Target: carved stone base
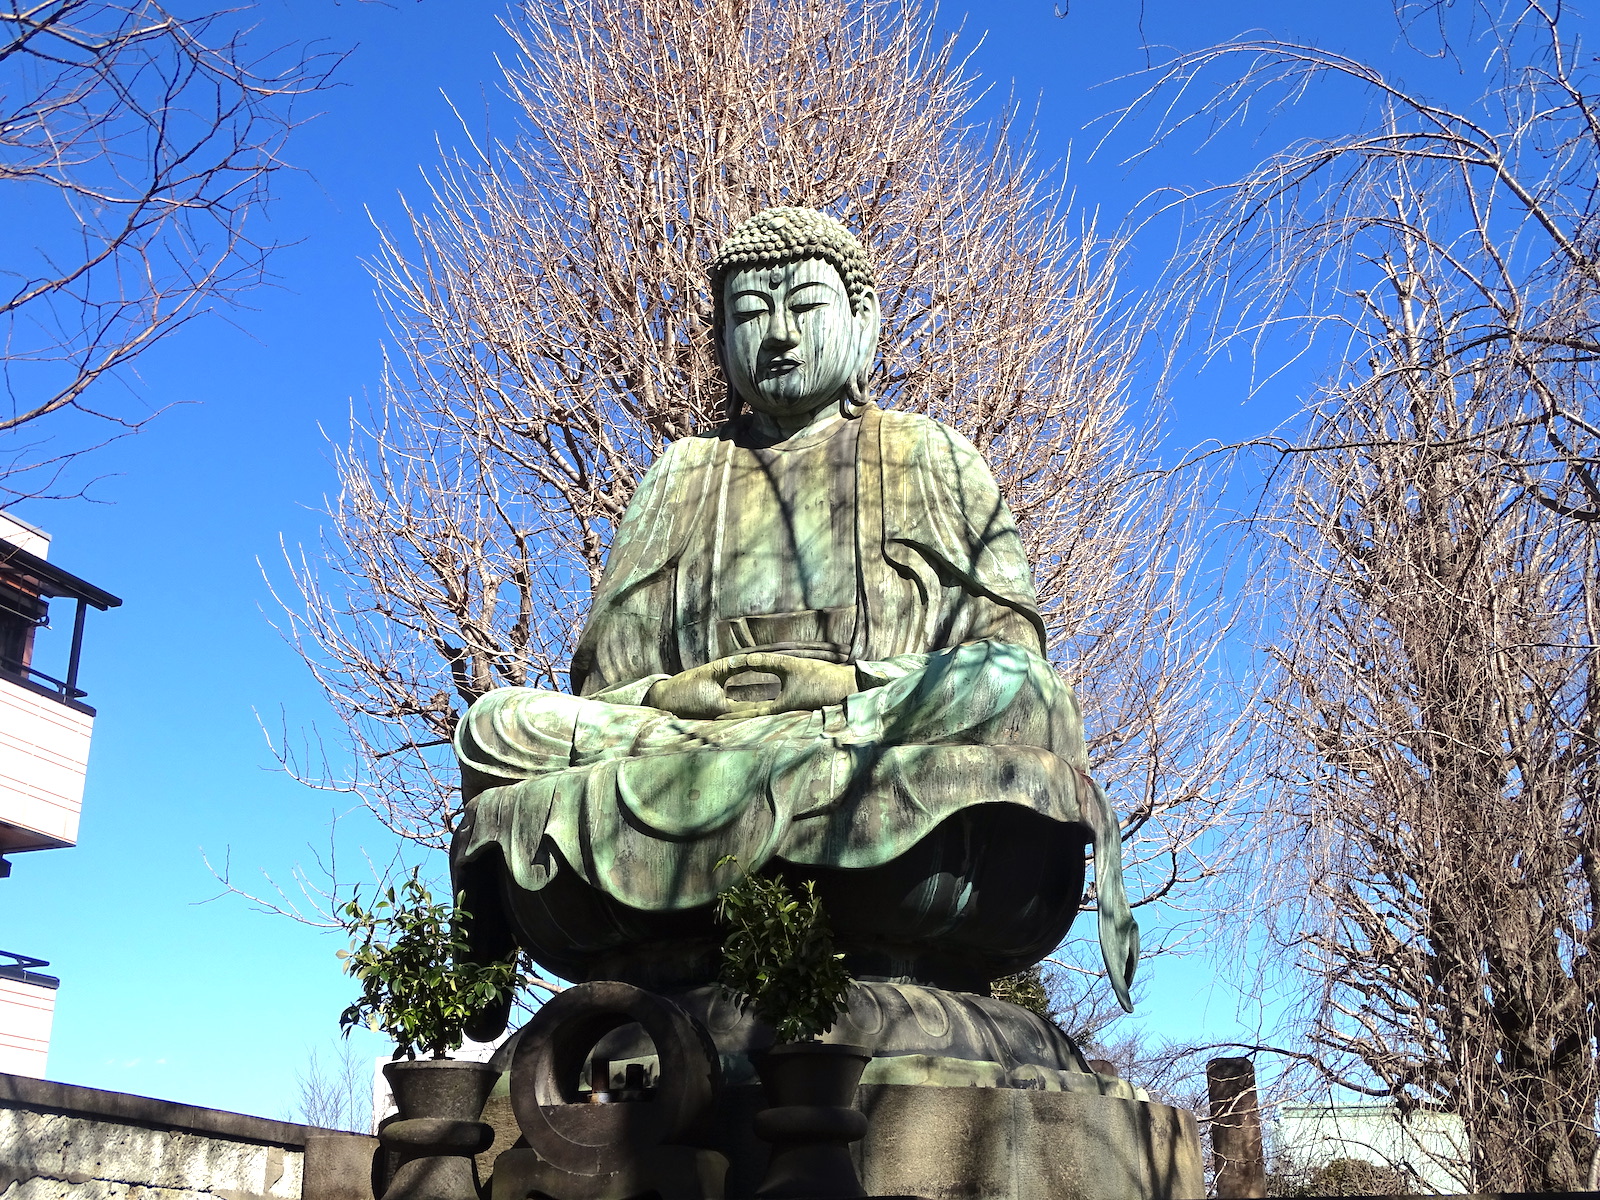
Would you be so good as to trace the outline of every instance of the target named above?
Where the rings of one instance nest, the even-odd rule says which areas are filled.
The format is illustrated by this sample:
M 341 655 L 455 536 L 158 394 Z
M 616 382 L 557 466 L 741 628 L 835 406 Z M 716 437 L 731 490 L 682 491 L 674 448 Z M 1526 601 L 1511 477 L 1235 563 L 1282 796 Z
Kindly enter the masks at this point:
M 958 1087 L 1007 1087 L 1102 1092 L 1134 1099 L 1133 1090 L 1120 1080 L 1094 1075 L 1070 1038 L 1053 1024 L 1014 1004 L 984 996 L 911 984 L 857 981 L 850 986 L 848 1006 L 826 1040 L 864 1046 L 873 1056 L 862 1082 L 872 1084 L 925 1084 Z M 751 1056 L 772 1047 L 773 1031 L 737 1006 L 718 985 L 710 985 L 664 993 L 705 1029 L 717 1048 L 724 1084 L 755 1083 L 756 1075 Z M 595 1053 L 615 1065 L 638 1061 L 654 1074 L 654 1048 L 637 1026 L 617 1030 L 605 1038 Z
M 861 1047 L 835 1043 L 803 1042 L 776 1046 L 756 1058 L 767 1105 L 753 1117 L 752 1129 L 757 1137 L 773 1146 L 768 1169 L 755 1194 L 758 1200 L 857 1200 L 865 1195 L 849 1154 L 849 1144 L 865 1136 L 868 1120 L 853 1104 L 862 1071 L 871 1058 Z
M 1009 1088 L 957 1088 L 893 1085 L 859 1087 L 856 1104 L 868 1119 L 867 1135 L 850 1150 L 868 1196 L 916 1195 L 964 1200 L 1200 1200 L 1205 1194 L 1201 1147 L 1193 1114 L 1156 1103 L 1093 1094 Z M 725 1089 L 713 1126 L 722 1139 L 717 1147 L 729 1160 L 726 1196 L 752 1196 L 766 1166 L 766 1146 L 740 1132 L 748 1129 L 762 1101 L 758 1087 Z
M 869 1195 L 912 1194 L 992 1200 L 1196 1200 L 1205 1196 L 1203 1156 L 1193 1114 L 1155 1102 L 1081 1093 L 1010 1089 L 885 1086 L 862 1089 L 857 1101 L 869 1119 L 869 1132 L 859 1148 L 859 1171 Z
M 821 1116 L 854 1118 L 849 1130 L 833 1128 L 834 1174 L 847 1181 L 852 1161 L 867 1196 L 921 1196 L 952 1200 L 1187 1200 L 1204 1196 L 1200 1146 L 1193 1115 L 1148 1101 L 1125 1081 L 1091 1071 L 1065 1033 L 1016 1006 L 972 995 L 888 983 L 857 984 L 848 1010 L 828 1038 L 851 1037 L 856 1068 L 867 1067 L 850 1109 L 848 1078 L 836 1095 L 767 1094 L 750 1076 L 751 1058 L 767 1059 L 773 1032 L 755 1024 L 708 988 L 659 996 L 619 982 L 577 985 L 550 1000 L 492 1064 L 507 1071 L 508 1098 L 492 1097 L 481 1114 L 506 1150 L 493 1161 L 492 1200 L 711 1200 L 800 1193 L 784 1183 L 786 1167 L 767 1179 L 769 1160 L 779 1166 L 785 1146 L 818 1143 Z
M 868 1196 L 919 1196 L 959 1200 L 1198 1200 L 1205 1195 L 1201 1144 L 1192 1114 L 1153 1102 L 1097 1094 L 1004 1088 L 867 1085 L 857 1089 L 857 1105 L 868 1118 L 868 1134 L 849 1151 Z M 754 1117 L 765 1103 L 759 1085 L 724 1088 L 707 1123 L 714 1144 L 709 1161 L 728 1164 L 720 1193 L 728 1197 L 753 1197 L 766 1169 L 771 1147 L 754 1136 Z M 531 1153 L 519 1149 L 495 1165 L 493 1200 L 523 1200 L 524 1167 L 511 1157 Z M 508 1100 L 492 1098 L 483 1119 L 511 1126 Z M 543 1194 L 568 1200 L 545 1174 Z M 518 1177 L 501 1179 L 501 1166 L 513 1167 Z
M 633 1200 L 644 1195 L 665 1200 L 702 1200 L 725 1195 L 724 1180 L 727 1162 L 718 1154 L 679 1146 L 655 1146 L 626 1155 L 618 1155 L 614 1172 L 569 1172 L 545 1161 L 532 1148 L 516 1147 L 497 1155 L 488 1188 L 489 1200 L 525 1200 L 548 1196 L 557 1200 Z
M 373 1159 L 373 1192 L 385 1200 L 477 1200 L 478 1188 L 473 1156 L 489 1148 L 495 1134 L 490 1126 L 478 1120 L 500 1071 L 488 1064 L 455 1060 L 389 1062 L 384 1069 L 400 1112 L 379 1126 L 380 1153 Z

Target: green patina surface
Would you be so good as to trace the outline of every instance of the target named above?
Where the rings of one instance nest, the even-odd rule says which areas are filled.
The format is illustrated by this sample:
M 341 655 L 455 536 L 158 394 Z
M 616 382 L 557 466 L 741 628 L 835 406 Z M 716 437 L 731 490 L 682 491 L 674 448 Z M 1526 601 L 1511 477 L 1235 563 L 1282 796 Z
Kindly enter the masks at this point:
M 1077 822 L 1092 832 L 1102 946 L 1113 987 L 1127 1006 L 1138 935 L 1123 894 L 1117 821 L 1088 772 L 1078 707 L 1071 690 L 1044 658 L 1044 631 L 1019 533 L 979 452 L 955 430 L 920 415 L 878 409 L 863 385 L 876 348 L 878 312 L 869 274 L 830 230 L 801 215 L 734 238 L 717 263 L 721 357 L 731 385 L 730 419 L 716 432 L 671 444 L 642 482 L 619 529 L 572 666 L 573 693 L 505 688 L 477 702 L 456 737 L 468 810 L 451 855 L 459 873 L 496 850 L 515 888 L 536 894 L 564 870 L 630 911 L 675 912 L 709 905 L 720 881 L 713 868 L 727 854 L 752 870 L 773 862 L 868 871 L 894 861 L 952 816 L 977 805 L 1019 805 L 1053 822 Z

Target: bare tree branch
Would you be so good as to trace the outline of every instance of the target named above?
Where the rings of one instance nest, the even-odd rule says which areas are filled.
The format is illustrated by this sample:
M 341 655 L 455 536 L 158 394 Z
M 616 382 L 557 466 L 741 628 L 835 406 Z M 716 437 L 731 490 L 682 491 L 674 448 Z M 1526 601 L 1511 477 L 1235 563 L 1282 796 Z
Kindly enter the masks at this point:
M 1346 138 L 1295 144 L 1234 183 L 1181 198 L 1197 217 L 1190 254 L 1172 279 L 1176 303 L 1206 336 L 1208 356 L 1240 344 L 1249 348 L 1262 387 L 1331 334 L 1330 349 L 1349 362 L 1368 362 L 1391 333 L 1357 281 L 1368 268 L 1390 276 L 1396 246 L 1422 242 L 1440 283 L 1463 292 L 1449 334 L 1456 353 L 1520 375 L 1525 405 L 1512 418 L 1536 421 L 1544 444 L 1526 443 L 1500 469 L 1578 520 L 1600 521 L 1600 504 L 1592 493 L 1599 421 L 1588 362 L 1600 340 L 1594 302 L 1600 286 L 1595 179 L 1600 167 L 1600 114 L 1587 61 L 1562 35 L 1559 9 L 1523 0 L 1505 7 L 1466 5 L 1488 39 L 1484 100 L 1473 109 L 1452 108 L 1404 87 L 1370 65 L 1308 45 L 1265 39 L 1232 42 L 1178 57 L 1159 69 L 1140 97 L 1113 116 L 1112 130 L 1142 114 L 1155 114 L 1159 125 L 1145 155 L 1194 127 L 1207 139 L 1266 104 L 1289 105 L 1315 88 L 1349 84 L 1383 104 L 1381 121 Z M 1442 8 L 1405 5 L 1406 28 L 1423 14 L 1444 20 Z M 1218 86 L 1191 109 L 1182 105 L 1207 79 Z M 1402 209 L 1402 197 L 1422 197 L 1421 204 Z
M 6 0 L 0 7 L 0 187 L 15 234 L 0 267 L 0 368 L 7 404 L 0 408 L 0 433 L 11 440 L 0 454 L 0 509 L 26 499 L 82 494 L 70 470 L 82 455 L 141 428 L 158 413 L 112 399 L 111 390 L 134 359 L 216 302 L 229 303 L 264 280 L 272 245 L 253 237 L 249 217 L 267 201 L 299 100 L 326 86 L 336 58 L 289 49 L 253 55 L 229 12 L 183 20 L 146 0 Z

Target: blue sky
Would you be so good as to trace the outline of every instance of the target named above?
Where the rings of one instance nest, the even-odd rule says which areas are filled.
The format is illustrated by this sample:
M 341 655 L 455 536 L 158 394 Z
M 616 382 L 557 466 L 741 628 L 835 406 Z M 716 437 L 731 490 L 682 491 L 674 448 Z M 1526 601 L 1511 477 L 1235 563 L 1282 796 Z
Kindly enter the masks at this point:
M 61 980 L 49 1073 L 56 1080 L 271 1116 L 288 1113 L 309 1049 L 330 1047 L 353 986 L 338 970 L 339 938 L 254 912 L 234 897 L 202 903 L 219 891 L 201 856 L 230 857 L 236 879 L 267 869 L 280 879 L 326 840 L 332 798 L 307 791 L 276 771 L 257 718 L 303 727 L 323 718 L 318 691 L 270 624 L 274 609 L 257 560 L 282 579 L 280 546 L 315 540 L 320 499 L 331 484 L 330 443 L 379 373 L 382 327 L 361 260 L 376 248 L 372 222 L 395 217 L 399 192 L 421 193 L 420 173 L 458 133 L 445 94 L 471 115 L 495 111 L 496 55 L 509 52 L 494 2 L 266 0 L 259 7 L 261 43 L 319 39 L 330 49 L 353 48 L 318 118 L 296 133 L 288 156 L 303 172 L 286 178 L 271 227 L 290 246 L 276 259 L 277 287 L 252 294 L 250 310 L 197 322 L 142 360 L 132 385 L 148 406 L 176 405 L 144 434 L 108 448 L 97 460 L 99 503 L 32 504 L 18 514 L 54 533 L 53 560 L 124 598 L 125 607 L 90 620 L 82 679 L 99 711 L 78 849 L 17 857 L 12 878 L 0 884 L 0 946 L 49 959 Z M 1038 108 L 1042 159 L 1071 158 L 1079 202 L 1115 222 L 1151 186 L 1229 176 L 1262 146 L 1249 128 L 1202 155 L 1165 153 L 1128 172 L 1110 154 L 1087 162 L 1084 124 L 1127 92 L 1091 86 L 1145 65 L 1140 36 L 1187 49 L 1252 29 L 1302 36 L 1385 63 L 1396 49 L 1389 4 L 1371 0 L 1332 5 L 1076 0 L 1059 20 L 1048 0 L 945 6 L 941 23 L 987 34 L 972 63 L 995 88 L 990 108 L 1010 90 Z M 1263 431 L 1282 415 L 1267 404 L 1240 405 L 1236 374 L 1222 369 L 1185 384 L 1176 395 L 1176 440 Z M 1147 1022 L 1180 1035 L 1227 1035 L 1233 1001 L 1202 1002 L 1211 963 L 1151 967 Z M 1296 130 L 1338 129 L 1360 114 L 1362 101 L 1292 113 Z M 1160 262 L 1166 248 L 1152 237 L 1129 275 L 1135 279 Z M 378 1038 L 360 1034 L 358 1049 L 379 1053 Z

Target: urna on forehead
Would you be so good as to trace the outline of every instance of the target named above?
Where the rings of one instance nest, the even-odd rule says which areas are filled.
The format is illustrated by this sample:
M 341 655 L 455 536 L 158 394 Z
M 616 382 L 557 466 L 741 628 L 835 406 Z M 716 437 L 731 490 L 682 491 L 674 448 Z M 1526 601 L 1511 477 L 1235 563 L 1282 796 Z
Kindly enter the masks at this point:
M 766 209 L 740 224 L 726 240 L 711 262 L 712 285 L 719 295 L 727 278 L 744 270 L 761 267 L 773 267 L 808 258 L 818 258 L 834 266 L 845 286 L 852 312 L 860 310 L 864 297 L 874 291 L 874 271 L 863 245 L 842 223 L 818 210 L 792 207 Z

